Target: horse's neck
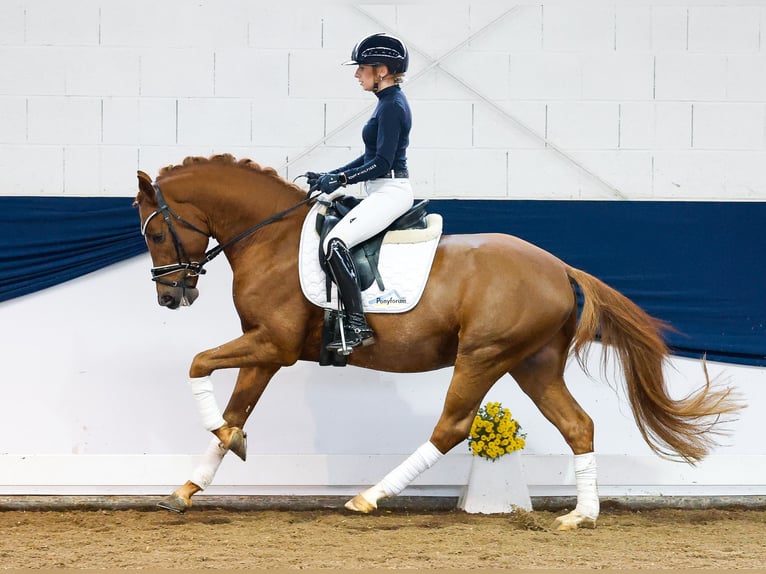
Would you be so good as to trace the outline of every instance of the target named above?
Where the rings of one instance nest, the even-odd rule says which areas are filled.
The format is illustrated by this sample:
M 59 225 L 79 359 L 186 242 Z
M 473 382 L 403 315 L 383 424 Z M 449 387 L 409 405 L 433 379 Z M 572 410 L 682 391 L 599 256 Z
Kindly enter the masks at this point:
M 217 178 L 210 179 L 204 187 L 205 191 L 200 194 L 199 206 L 207 215 L 212 234 L 222 244 L 232 240 L 244 232 L 267 221 L 275 215 L 300 202 L 301 198 L 286 182 L 269 175 L 240 169 L 235 173 Z M 274 243 L 278 247 L 283 243 L 285 238 L 295 233 L 299 233 L 300 225 L 293 217 L 266 225 L 257 231 L 260 243 Z M 250 244 L 247 238 L 242 238 L 242 244 Z

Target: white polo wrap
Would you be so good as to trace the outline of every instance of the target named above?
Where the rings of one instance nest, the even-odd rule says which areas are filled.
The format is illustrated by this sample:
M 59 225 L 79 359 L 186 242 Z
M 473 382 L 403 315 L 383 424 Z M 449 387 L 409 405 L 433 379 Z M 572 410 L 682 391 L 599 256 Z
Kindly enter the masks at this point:
M 597 486 L 597 467 L 595 454 L 593 452 L 574 456 L 574 463 L 577 493 L 577 505 L 575 510 L 582 515 L 595 520 L 599 515 L 600 507 Z
M 190 383 L 192 390 L 204 428 L 209 431 L 216 430 L 227 423 L 223 418 L 214 394 L 212 381 L 209 376 L 197 378 L 190 378 Z

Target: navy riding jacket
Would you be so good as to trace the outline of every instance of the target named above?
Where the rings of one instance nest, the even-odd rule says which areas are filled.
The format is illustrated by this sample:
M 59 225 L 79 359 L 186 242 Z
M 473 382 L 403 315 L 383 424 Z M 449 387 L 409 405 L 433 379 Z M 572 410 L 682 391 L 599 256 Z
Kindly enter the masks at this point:
M 348 164 L 330 173 L 345 173 L 348 184 L 356 183 L 377 178 L 392 170 L 407 170 L 406 154 L 412 122 L 412 116 L 408 102 L 399 85 L 394 85 L 376 93 L 378 103 L 372 115 L 362 130 L 362 136 L 365 147 L 365 153 Z

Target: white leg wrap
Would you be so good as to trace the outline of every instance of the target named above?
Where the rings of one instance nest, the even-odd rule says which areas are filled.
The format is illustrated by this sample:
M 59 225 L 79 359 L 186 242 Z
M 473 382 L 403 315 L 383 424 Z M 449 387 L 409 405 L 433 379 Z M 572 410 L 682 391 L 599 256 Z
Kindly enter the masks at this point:
M 396 496 L 409 485 L 412 481 L 438 461 L 444 455 L 429 441 L 422 445 L 402 463 L 382 479 L 377 485 L 386 497 Z
M 574 463 L 577 492 L 577 505 L 575 511 L 584 516 L 595 520 L 599 516 L 600 507 L 597 486 L 597 467 L 595 454 L 593 452 L 574 456 Z
M 204 428 L 209 431 L 216 430 L 227 423 L 223 418 L 214 394 L 212 382 L 209 376 L 204 377 L 190 379 L 191 388 L 201 417 Z
M 219 446 L 220 442 L 215 436 L 211 441 L 201 460 L 192 473 L 190 480 L 192 482 L 204 490 L 210 485 L 227 451 L 226 449 Z

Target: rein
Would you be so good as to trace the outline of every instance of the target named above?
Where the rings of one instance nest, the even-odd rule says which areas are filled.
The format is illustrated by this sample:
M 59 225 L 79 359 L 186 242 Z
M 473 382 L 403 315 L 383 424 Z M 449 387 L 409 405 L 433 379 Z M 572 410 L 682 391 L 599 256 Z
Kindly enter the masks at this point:
M 174 287 L 187 287 L 186 278 L 201 275 L 206 273 L 204 266 L 216 257 L 228 247 L 240 241 L 264 227 L 280 220 L 300 207 L 316 199 L 309 197 L 290 207 L 250 227 L 225 243 L 217 245 L 207 251 L 200 262 L 190 261 L 182 242 L 175 229 L 172 218 L 174 218 L 190 229 L 205 236 L 210 238 L 210 233 L 200 229 L 174 211 L 169 205 L 156 182 L 151 182 L 157 197 L 158 208 L 144 221 L 140 232 L 145 236 L 147 225 L 154 216 L 161 214 L 167 225 L 171 234 L 176 252 L 178 263 L 151 268 L 152 280 L 158 283 Z M 181 281 L 168 281 L 161 278 L 167 275 L 179 271 L 186 271 Z

